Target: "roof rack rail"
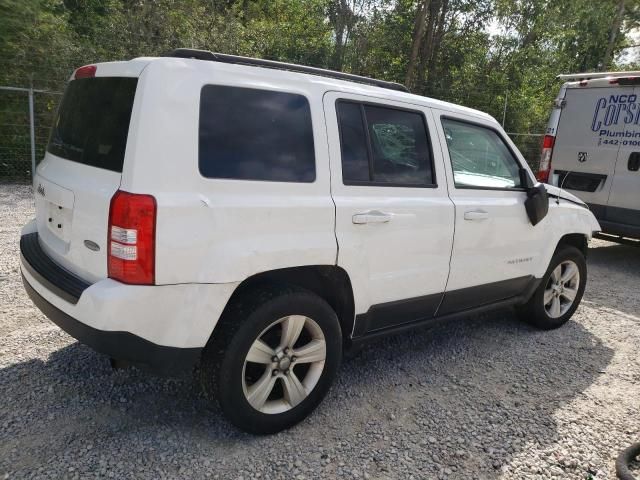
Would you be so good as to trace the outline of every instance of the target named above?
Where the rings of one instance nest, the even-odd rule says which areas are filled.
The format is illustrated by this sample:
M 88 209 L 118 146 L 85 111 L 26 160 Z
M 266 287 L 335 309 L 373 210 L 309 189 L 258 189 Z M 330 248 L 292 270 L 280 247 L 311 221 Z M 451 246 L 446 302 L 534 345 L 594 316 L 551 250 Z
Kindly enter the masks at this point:
M 571 74 L 562 74 L 555 77 L 565 82 L 572 81 L 579 81 L 613 77 L 612 78 L 631 76 L 636 76 L 640 75 L 640 72 L 636 71 L 629 71 L 623 72 L 618 71 L 614 72 L 590 72 Z
M 408 89 L 400 83 L 384 81 L 362 76 L 335 71 L 319 68 L 276 61 L 253 58 L 219 53 L 203 50 L 183 48 L 179 48 L 161 55 L 165 57 L 187 58 L 233 64 L 270 68 L 310 74 L 339 79 L 364 84 L 376 86 L 397 91 L 408 92 Z

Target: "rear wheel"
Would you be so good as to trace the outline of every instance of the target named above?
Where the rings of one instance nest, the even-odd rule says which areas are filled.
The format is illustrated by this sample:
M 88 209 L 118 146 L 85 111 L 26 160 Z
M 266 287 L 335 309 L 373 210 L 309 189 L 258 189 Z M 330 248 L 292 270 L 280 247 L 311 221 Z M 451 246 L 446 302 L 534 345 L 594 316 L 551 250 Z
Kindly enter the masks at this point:
M 563 246 L 556 251 L 544 276 L 537 290 L 527 304 L 520 308 L 519 312 L 525 321 L 541 329 L 553 329 L 561 326 L 568 321 L 578 307 L 584 292 L 587 276 L 586 261 L 582 252 L 573 246 Z
M 341 360 L 342 346 L 340 327 L 336 314 L 324 300 L 311 292 L 295 288 L 263 288 L 239 298 L 227 311 L 204 354 L 201 380 L 206 393 L 217 401 L 229 420 L 243 430 L 254 433 L 273 433 L 287 428 L 302 420 L 318 405 L 329 389 Z

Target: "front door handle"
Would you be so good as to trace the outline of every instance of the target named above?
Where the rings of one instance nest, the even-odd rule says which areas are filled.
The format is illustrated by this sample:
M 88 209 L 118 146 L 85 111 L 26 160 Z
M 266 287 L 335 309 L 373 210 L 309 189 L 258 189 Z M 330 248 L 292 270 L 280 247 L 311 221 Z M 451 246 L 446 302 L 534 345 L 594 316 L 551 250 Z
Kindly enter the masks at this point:
M 628 170 L 631 171 L 639 171 L 640 169 L 640 152 L 634 152 L 630 154 L 628 161 Z
M 466 211 L 464 214 L 464 219 L 466 220 L 475 221 L 484 220 L 489 218 L 489 213 L 483 210 L 474 210 L 470 211 Z
M 370 211 L 354 214 L 351 221 L 355 224 L 382 223 L 386 223 L 392 220 L 394 214 L 379 211 L 377 210 L 370 210 Z

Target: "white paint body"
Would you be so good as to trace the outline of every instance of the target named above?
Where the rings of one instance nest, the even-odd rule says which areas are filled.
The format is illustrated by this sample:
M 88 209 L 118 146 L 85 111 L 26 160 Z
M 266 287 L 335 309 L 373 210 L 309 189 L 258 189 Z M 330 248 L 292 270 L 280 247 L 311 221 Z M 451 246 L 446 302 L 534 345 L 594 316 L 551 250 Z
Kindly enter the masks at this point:
M 42 248 L 56 263 L 92 283 L 74 306 L 47 290 L 23 268 L 27 281 L 50 303 L 81 322 L 101 330 L 130 332 L 163 346 L 202 347 L 208 341 L 229 298 L 242 281 L 260 272 L 309 265 L 338 265 L 348 273 L 353 289 L 356 315 L 367 312 L 370 306 L 529 275 L 541 277 L 561 236 L 576 232 L 589 238 L 600 226 L 588 210 L 566 201 L 551 204 L 549 214 L 537 227 L 530 226 L 524 208 L 525 192 L 455 189 L 451 168 L 440 119 L 443 114 L 503 130 L 493 118 L 481 112 L 406 93 L 322 77 L 270 69 L 177 58 L 150 58 L 97 65 L 97 76 L 139 76 L 122 174 L 82 165 L 47 154 L 36 171 L 35 186 L 42 184 L 47 191 L 46 202 L 36 194 L 36 220 L 25 227 L 24 233 L 38 230 Z M 209 83 L 304 94 L 311 107 L 316 161 L 316 180 L 310 184 L 203 178 L 198 169 L 198 134 L 200 90 Z M 413 109 L 425 114 L 434 158 L 437 188 L 347 186 L 342 183 L 340 145 L 335 109 L 339 97 Z M 156 254 L 156 286 L 126 286 L 107 277 L 106 241 L 110 199 L 117 190 L 154 195 L 157 201 Z M 382 223 L 354 223 L 352 216 L 374 211 L 388 213 L 390 220 Z M 464 220 L 465 212 L 480 208 L 488 213 L 486 220 Z M 47 221 L 54 204 L 64 228 L 59 231 Z M 90 251 L 82 243 L 88 239 L 100 246 L 100 252 Z M 528 262 L 509 264 L 509 259 L 531 257 Z M 524 159 L 517 153 L 520 163 L 527 168 Z
M 550 117 L 546 134 L 555 137 L 551 166 L 550 183 L 570 191 L 591 206 L 606 231 L 608 221 L 625 229 L 625 225 L 640 233 L 640 170 L 630 170 L 630 156 L 636 152 L 640 154 L 640 86 L 619 84 L 626 79 L 638 78 L 640 72 L 605 72 L 596 74 L 563 75 L 559 77 L 567 81 L 561 88 Z M 596 187 L 583 188 L 574 186 L 581 175 L 597 176 L 599 181 Z M 570 172 L 568 176 L 563 176 L 565 172 Z

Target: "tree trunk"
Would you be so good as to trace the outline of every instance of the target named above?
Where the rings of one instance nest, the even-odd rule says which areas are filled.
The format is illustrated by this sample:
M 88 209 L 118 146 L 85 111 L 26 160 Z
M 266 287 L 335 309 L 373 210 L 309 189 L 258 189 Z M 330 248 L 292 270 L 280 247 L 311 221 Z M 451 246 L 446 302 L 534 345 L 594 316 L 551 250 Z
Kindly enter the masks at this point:
M 335 48 L 330 61 L 331 68 L 341 71 L 343 67 L 346 41 L 353 26 L 354 20 L 354 15 L 346 0 L 334 0 L 329 17 L 330 23 L 333 24 L 335 35 Z
M 419 92 L 424 94 L 424 86 L 427 70 L 435 51 L 435 35 L 438 16 L 441 6 L 443 0 L 431 0 L 429 7 L 429 12 L 427 25 L 424 42 L 424 47 L 421 52 L 419 64 L 417 68 L 417 73 L 416 86 L 420 86 Z
M 413 82 L 420 49 L 426 29 L 426 22 L 429 10 L 430 0 L 424 0 L 419 6 L 416 15 L 412 46 L 406 71 L 405 82 L 406 87 L 411 90 L 413 86 Z
M 438 0 L 436 8 L 432 9 L 432 14 L 434 19 L 439 12 L 438 22 L 434 24 L 433 32 L 430 39 L 427 33 L 427 40 L 429 43 L 429 55 L 424 57 L 424 64 L 421 64 L 419 75 L 420 84 L 424 86 L 426 81 L 426 91 L 432 87 L 434 78 L 434 73 L 445 29 L 446 16 L 448 12 L 449 0 Z
M 611 64 L 613 51 L 617 37 L 620 32 L 624 15 L 625 5 L 625 0 L 619 0 L 616 16 L 614 17 L 608 43 L 600 66 L 600 70 L 603 71 L 607 69 Z
M 336 42 L 334 51 L 332 56 L 331 63 L 331 68 L 337 71 L 341 71 L 343 64 L 344 38 L 344 33 L 345 27 L 344 23 L 340 22 L 336 26 L 335 30 L 336 38 Z

